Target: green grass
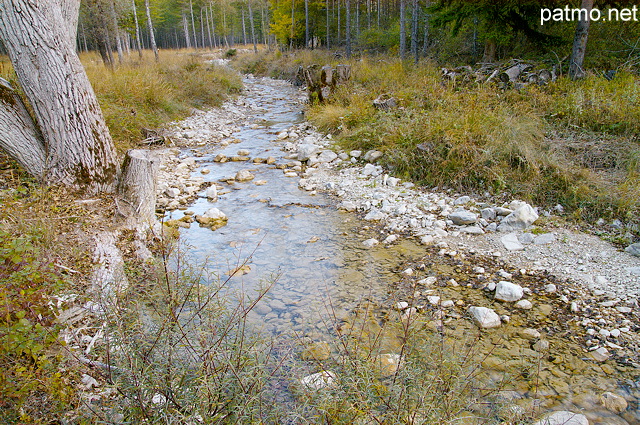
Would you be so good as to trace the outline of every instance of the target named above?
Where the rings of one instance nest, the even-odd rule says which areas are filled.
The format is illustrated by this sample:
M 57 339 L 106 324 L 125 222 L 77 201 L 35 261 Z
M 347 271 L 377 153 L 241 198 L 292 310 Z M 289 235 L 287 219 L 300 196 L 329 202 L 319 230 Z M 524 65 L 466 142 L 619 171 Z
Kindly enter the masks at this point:
M 503 90 L 491 84 L 458 84 L 442 82 L 438 64 L 425 61 L 416 66 L 404 64 L 394 57 L 362 57 L 352 61 L 352 79 L 336 91 L 328 103 L 309 106 L 307 116 L 320 130 L 334 134 L 344 149 L 378 149 L 384 152 L 383 163 L 397 175 L 430 187 L 450 188 L 459 191 L 497 195 L 504 193 L 547 207 L 560 203 L 578 218 L 589 219 L 618 217 L 632 221 L 637 216 L 639 184 L 637 160 L 640 150 L 635 136 L 640 129 L 640 81 L 635 74 L 621 72 L 611 82 L 595 74 L 575 83 L 563 77 L 544 87 L 530 85 L 518 90 Z M 236 61 L 242 69 L 274 75 L 293 75 L 298 66 L 313 64 L 338 64 L 338 60 L 321 51 L 282 54 L 276 53 L 241 57 Z M 397 97 L 401 108 L 388 112 L 376 110 L 371 103 L 381 94 Z

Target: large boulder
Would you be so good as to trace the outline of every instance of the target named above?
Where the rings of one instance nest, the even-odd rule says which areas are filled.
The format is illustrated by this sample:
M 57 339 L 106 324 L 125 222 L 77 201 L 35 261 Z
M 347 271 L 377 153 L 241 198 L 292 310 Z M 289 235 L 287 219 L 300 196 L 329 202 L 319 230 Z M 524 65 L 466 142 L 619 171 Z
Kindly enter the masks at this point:
M 537 220 L 539 216 L 533 208 L 528 204 L 524 203 L 503 219 L 498 227 L 498 231 L 505 232 L 510 232 L 518 230 L 523 230 L 527 228 Z

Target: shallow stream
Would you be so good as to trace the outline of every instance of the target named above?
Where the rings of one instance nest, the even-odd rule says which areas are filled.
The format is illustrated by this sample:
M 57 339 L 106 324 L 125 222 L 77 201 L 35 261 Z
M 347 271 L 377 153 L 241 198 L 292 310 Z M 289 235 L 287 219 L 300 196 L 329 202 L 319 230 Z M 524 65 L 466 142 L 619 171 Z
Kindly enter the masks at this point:
M 202 214 L 213 206 L 227 214 L 229 224 L 215 231 L 194 224 L 188 229 L 181 229 L 181 238 L 190 248 L 189 253 L 196 264 L 205 264 L 224 281 L 232 270 L 242 266 L 245 273 L 236 273 L 229 283 L 233 290 L 251 295 L 266 285 L 274 284 L 265 297 L 250 314 L 251 322 L 274 335 L 292 332 L 321 340 L 332 328 L 333 317 L 344 319 L 364 300 L 394 303 L 389 287 L 403 279 L 400 273 L 407 264 L 419 261 L 431 251 L 407 238 L 389 246 L 365 247 L 362 242 L 371 237 L 381 237 L 370 224 L 361 220 L 354 214 L 337 210 L 335 199 L 322 193 L 314 194 L 298 188 L 298 178 L 286 177 L 282 169 L 249 161 L 213 162 L 216 155 L 237 156 L 240 150 L 247 150 L 250 158 L 276 157 L 276 164 L 289 163 L 282 148 L 286 142 L 278 140 L 277 134 L 303 121 L 298 89 L 256 78 L 247 78 L 244 100 L 259 113 L 242 124 L 227 146 L 209 146 L 185 150 L 182 155 L 198 157 L 197 175 L 205 167 L 211 171 L 202 177 L 225 187 L 216 203 L 212 203 L 203 196 L 188 208 L 196 214 Z M 632 368 L 610 362 L 600 364 L 586 360 L 578 344 L 558 333 L 549 336 L 551 347 L 548 357 L 540 361 L 541 388 L 535 390 L 545 410 L 564 408 L 588 412 L 592 424 L 613 424 L 640 423 L 638 407 L 638 376 Z M 511 360 L 521 356 L 536 356 L 526 339 L 519 337 L 516 327 L 548 322 L 548 312 L 533 310 L 528 320 L 516 320 L 507 330 L 487 335 L 486 340 L 496 342 L 482 354 L 488 368 L 512 374 L 519 363 Z M 622 415 L 613 414 L 599 405 L 598 393 L 612 391 L 625 397 L 630 404 Z M 436 275 L 453 274 L 441 271 L 459 269 L 454 278 L 464 282 L 464 266 L 431 264 L 427 265 Z M 249 182 L 220 183 L 221 179 L 234 176 L 239 170 L 249 170 L 256 178 Z M 459 293 L 472 290 L 463 286 L 441 294 L 450 298 L 466 297 L 471 304 L 473 295 Z M 455 339 L 474 332 L 474 325 L 468 324 L 453 333 Z M 517 390 L 524 399 L 531 396 L 531 387 L 520 385 Z M 177 210 L 167 214 L 167 218 L 180 219 L 185 212 Z

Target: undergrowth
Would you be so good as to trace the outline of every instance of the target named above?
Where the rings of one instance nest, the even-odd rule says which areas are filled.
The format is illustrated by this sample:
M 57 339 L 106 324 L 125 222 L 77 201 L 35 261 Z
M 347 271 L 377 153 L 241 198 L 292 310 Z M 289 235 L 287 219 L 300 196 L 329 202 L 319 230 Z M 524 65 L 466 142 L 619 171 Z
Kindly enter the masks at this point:
M 639 185 L 637 159 L 640 153 L 636 135 L 640 131 L 639 80 L 633 73 L 621 70 L 611 82 L 596 74 L 576 83 L 563 77 L 545 86 L 528 85 L 520 89 L 501 89 L 491 84 L 460 84 L 443 82 L 438 65 L 425 60 L 415 67 L 393 58 L 381 56 L 347 61 L 352 67 L 352 80 L 336 89 L 328 102 L 309 106 L 307 117 L 322 131 L 333 133 L 343 149 L 378 149 L 385 153 L 382 161 L 396 175 L 431 187 L 496 196 L 507 193 L 545 207 L 561 204 L 578 219 L 619 218 L 631 222 L 637 218 Z M 236 60 L 239 69 L 274 76 L 294 76 L 298 66 L 336 64 L 346 61 L 320 51 L 295 53 L 266 53 L 241 57 Z M 397 98 L 400 107 L 390 111 L 376 110 L 372 101 L 382 94 Z

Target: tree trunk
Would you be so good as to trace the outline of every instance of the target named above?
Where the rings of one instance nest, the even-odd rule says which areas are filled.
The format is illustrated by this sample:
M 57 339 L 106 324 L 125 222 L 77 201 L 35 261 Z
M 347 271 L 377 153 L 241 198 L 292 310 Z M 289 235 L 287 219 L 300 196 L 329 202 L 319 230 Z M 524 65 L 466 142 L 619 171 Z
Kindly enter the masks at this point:
M 422 52 L 423 56 L 426 56 L 428 51 L 430 42 L 429 37 L 429 14 L 425 12 L 424 16 L 423 43 Z M 430 1 L 428 0 L 427 0 L 426 5 L 427 11 L 430 5 Z
M 20 97 L 6 80 L 0 78 L 0 147 L 23 167 L 29 173 L 41 181 L 44 175 L 46 156 L 44 141 L 41 134 Z
M 205 17 L 207 24 L 207 29 L 209 48 L 212 49 L 213 47 L 212 35 L 211 28 L 211 24 L 210 20 L 209 7 L 205 7 Z
M 310 35 L 309 28 L 309 0 L 304 0 L 305 12 L 305 48 L 309 48 Z
M 204 49 L 206 45 L 205 37 L 204 24 L 204 8 L 201 8 L 201 14 L 200 18 L 201 28 L 201 47 Z
M 46 182 L 63 184 L 82 189 L 88 193 L 113 190 L 118 168 L 114 146 L 95 95 L 76 53 L 75 40 L 77 17 L 68 14 L 65 20 L 60 3 L 52 0 L 40 0 L 36 2 L 25 0 L 1 0 L 0 15 L 0 36 L 9 54 L 19 81 L 32 108 L 38 126 L 41 130 L 47 151 L 44 178 Z M 77 14 L 79 0 L 67 0 L 65 12 L 74 9 Z
M 250 22 L 251 36 L 254 52 L 254 54 L 258 52 L 256 39 L 254 22 L 253 11 L 250 0 L 246 3 L 248 3 L 249 19 Z
M 242 24 L 243 38 L 243 44 L 246 45 L 247 43 L 246 22 L 245 24 L 245 13 L 244 9 L 241 9 Z
M 583 67 L 584 58 L 587 44 L 590 21 L 589 17 L 595 0 L 582 0 L 581 5 L 582 9 L 587 11 L 585 19 L 584 20 L 582 15 L 581 18 L 578 22 L 576 28 L 573 45 L 569 68 L 569 76 L 571 80 L 583 78 L 585 74 Z
M 290 48 L 292 51 L 293 47 L 294 34 L 295 26 L 295 0 L 291 0 L 291 6 L 292 4 L 291 13 L 291 22 L 290 43 Z
M 487 39 L 485 42 L 483 57 L 483 62 L 486 63 L 491 63 L 495 62 L 496 59 L 497 45 L 496 41 L 493 39 Z
M 191 21 L 193 37 L 193 44 L 195 49 L 198 49 L 197 37 L 196 33 L 194 16 L 193 11 L 193 9 L 192 0 L 190 0 L 189 3 L 190 9 Z
M 135 5 L 135 0 L 131 0 L 132 4 L 133 13 L 135 26 L 136 36 L 136 46 L 139 56 L 140 59 L 142 59 L 142 50 L 140 34 L 140 29 L 138 20 L 136 4 Z
M 110 6 L 112 18 L 112 22 L 114 29 L 114 34 L 119 64 L 122 64 L 123 60 L 123 53 L 122 40 L 121 40 L 119 27 L 116 10 L 115 9 L 115 1 L 111 1 Z
M 400 0 L 400 40 L 399 51 L 400 57 L 403 61 L 405 59 L 406 45 L 406 0 Z
M 326 47 L 330 49 L 330 15 L 329 4 L 329 0 L 325 0 L 326 2 Z
M 418 0 L 412 0 L 412 17 L 411 40 L 411 52 L 415 63 L 417 64 L 419 60 L 418 41 L 418 34 L 419 12 L 419 7 Z
M 346 23 L 345 33 L 346 37 L 346 54 L 347 58 L 351 58 L 351 27 L 350 4 L 350 0 L 346 0 L 345 6 L 346 8 L 346 15 L 345 19 Z
M 123 166 L 123 171 L 117 188 L 118 198 L 117 204 L 118 212 L 125 218 L 125 226 L 130 228 L 151 225 L 156 221 L 155 211 L 156 201 L 156 177 L 160 160 L 153 151 L 138 149 L 128 150 Z
M 155 39 L 153 24 L 150 11 L 149 0 L 145 0 L 145 6 L 147 21 L 147 25 L 149 30 L 149 34 L 150 44 L 154 54 L 156 63 L 159 59 L 159 54 Z
M 186 48 L 189 49 L 191 48 L 191 43 L 190 39 L 189 32 L 188 24 L 186 16 L 183 11 L 182 16 L 183 26 L 186 43 Z

